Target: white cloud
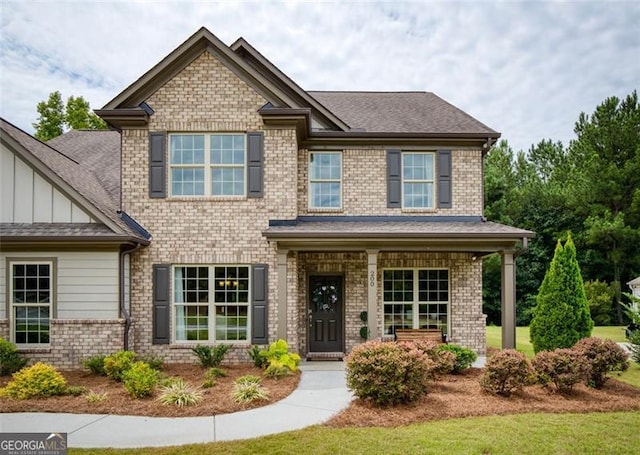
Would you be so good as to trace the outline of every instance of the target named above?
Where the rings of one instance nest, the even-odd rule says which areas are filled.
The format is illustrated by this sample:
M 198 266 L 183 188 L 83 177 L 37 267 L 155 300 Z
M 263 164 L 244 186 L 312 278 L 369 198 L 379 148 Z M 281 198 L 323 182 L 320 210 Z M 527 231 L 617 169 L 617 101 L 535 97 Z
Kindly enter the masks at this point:
M 241 35 L 304 89 L 361 90 L 425 90 L 434 92 L 500 132 L 518 151 L 546 137 L 566 143 L 573 137 L 573 125 L 581 111 L 589 113 L 608 96 L 623 97 L 640 86 L 640 5 L 636 2 L 508 2 L 492 3 L 424 2 L 399 3 L 347 2 L 199 2 L 63 2 L 32 3 L 3 2 L 1 11 L 0 78 L 0 115 L 30 132 L 36 118 L 35 105 L 53 90 L 60 90 L 65 97 L 82 95 L 98 109 L 204 25 L 228 45 Z

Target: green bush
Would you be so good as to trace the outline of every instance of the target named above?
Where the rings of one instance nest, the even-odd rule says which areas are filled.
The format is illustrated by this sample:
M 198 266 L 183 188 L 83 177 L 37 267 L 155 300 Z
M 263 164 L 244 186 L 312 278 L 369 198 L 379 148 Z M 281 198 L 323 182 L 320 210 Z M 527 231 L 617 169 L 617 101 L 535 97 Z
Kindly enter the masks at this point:
M 347 373 L 347 385 L 359 398 L 373 401 L 377 406 L 382 406 L 413 402 L 417 400 L 427 392 L 427 387 L 435 365 L 433 361 L 412 343 L 383 343 L 375 341 L 371 341 L 356 346 L 348 357 L 346 365 Z
M 215 346 L 209 346 L 199 345 L 192 349 L 192 351 L 198 358 L 200 366 L 204 368 L 219 367 L 231 346 L 227 344 L 219 344 Z
M 135 398 L 140 398 L 151 395 L 158 381 L 158 372 L 152 368 L 146 362 L 138 361 L 132 364 L 122 375 L 122 379 L 124 386 L 131 396 Z
M 611 372 L 621 372 L 627 370 L 629 366 L 627 358 L 628 356 L 624 349 L 612 340 L 605 340 L 595 337 L 590 337 L 578 341 L 573 348 L 576 352 L 584 357 L 589 364 L 589 373 L 587 383 L 590 387 L 601 388 L 608 379 L 607 374 Z
M 81 361 L 84 368 L 89 370 L 92 374 L 102 376 L 106 376 L 105 368 L 104 364 L 106 356 L 104 355 L 95 355 Z
M 499 351 L 493 354 L 487 361 L 484 369 L 484 373 L 480 380 L 480 384 L 483 390 L 493 394 L 504 396 L 509 396 L 513 393 L 520 390 L 526 385 L 530 383 L 533 375 L 532 369 L 525 355 L 515 350 L 508 349 Z
M 572 349 L 557 349 L 553 351 L 543 351 L 536 354 L 532 361 L 532 367 L 534 368 L 539 383 L 545 386 L 552 384 L 559 393 L 570 393 L 574 385 L 582 381 L 589 373 L 589 365 L 584 357 Z
M 629 348 L 631 352 L 631 357 L 636 363 L 640 364 L 640 330 L 631 331 L 631 332 L 627 338 L 629 343 Z
M 67 388 L 66 380 L 55 368 L 42 362 L 38 362 L 30 367 L 27 367 L 13 374 L 13 378 L 1 392 L 3 396 L 20 399 L 27 399 L 37 397 L 47 397 L 51 396 L 64 395 Z
M 227 375 L 226 371 L 220 368 L 216 367 L 211 367 L 213 368 L 208 369 L 206 373 L 205 374 L 205 378 L 208 379 L 215 379 L 221 377 L 226 377 Z
M 257 383 L 253 378 L 257 377 L 249 375 L 237 379 L 234 383 L 232 394 L 234 401 L 241 403 L 247 403 L 256 400 L 268 400 L 269 396 L 267 390 L 260 384 L 259 377 Z
M 27 363 L 27 359 L 23 358 L 14 345 L 0 337 L 0 376 L 7 376 L 23 368 Z
M 122 381 L 124 373 L 131 367 L 135 359 L 135 353 L 132 351 L 125 351 L 121 350 L 114 353 L 104 358 L 104 369 L 107 376 L 118 381 Z
M 64 395 L 73 396 L 80 396 L 86 393 L 87 391 L 86 387 L 80 386 L 67 386 L 65 390 Z
M 151 368 L 157 371 L 161 371 L 164 366 L 164 358 L 160 356 L 150 355 L 145 356 L 137 357 L 136 356 L 136 360 L 141 361 L 148 364 Z
M 297 371 L 300 360 L 301 360 L 299 355 L 295 353 L 290 353 L 287 341 L 280 339 L 270 344 L 268 350 L 260 350 L 259 356 L 265 359 L 267 367 L 265 371 L 265 376 L 280 377 L 293 372 Z
M 160 389 L 160 396 L 158 399 L 163 405 L 174 405 L 179 407 L 199 405 L 203 398 L 202 392 L 192 387 L 181 379 L 178 379 Z
M 553 259 L 540 287 L 536 300 L 537 304 L 534 310 L 534 316 L 530 324 L 530 337 L 535 352 L 560 348 L 571 348 L 576 342 L 582 338 L 590 336 L 593 325 L 588 306 L 579 265 L 576 258 L 576 250 L 570 234 L 564 246 L 558 241 Z
M 472 364 L 476 361 L 477 357 L 476 353 L 470 349 L 466 348 L 453 344 L 446 344 L 441 346 L 437 349 L 441 352 L 452 352 L 455 356 L 455 362 L 453 368 L 453 373 L 459 373 L 464 370 L 470 368 Z
M 267 364 L 266 358 L 260 355 L 261 351 L 260 347 L 257 345 L 253 345 L 247 352 L 253 363 L 257 368 L 266 368 Z
M 418 340 L 412 342 L 415 348 L 421 351 L 430 359 L 434 362 L 434 373 L 443 374 L 449 374 L 453 372 L 456 361 L 456 355 L 452 352 L 445 350 L 440 350 L 440 344 L 434 341 L 424 341 Z

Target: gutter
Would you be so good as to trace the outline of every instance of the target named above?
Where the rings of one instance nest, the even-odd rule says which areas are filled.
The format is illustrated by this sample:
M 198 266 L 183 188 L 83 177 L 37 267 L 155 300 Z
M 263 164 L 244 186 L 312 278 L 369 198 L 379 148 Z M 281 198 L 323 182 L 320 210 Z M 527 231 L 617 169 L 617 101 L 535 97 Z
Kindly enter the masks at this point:
M 522 241 L 522 248 L 519 250 L 515 251 L 513 257 L 514 261 L 521 255 L 527 252 L 529 248 L 528 245 L 528 238 L 523 236 Z
M 125 303 L 125 287 L 124 258 L 126 254 L 130 255 L 139 249 L 143 246 L 141 243 L 136 243 L 131 248 L 121 251 L 119 257 L 119 268 L 120 274 L 119 278 L 120 282 L 120 310 L 125 320 L 125 326 L 123 336 L 123 348 L 125 351 L 129 350 L 129 341 L 128 336 L 132 321 L 129 313 L 127 310 Z

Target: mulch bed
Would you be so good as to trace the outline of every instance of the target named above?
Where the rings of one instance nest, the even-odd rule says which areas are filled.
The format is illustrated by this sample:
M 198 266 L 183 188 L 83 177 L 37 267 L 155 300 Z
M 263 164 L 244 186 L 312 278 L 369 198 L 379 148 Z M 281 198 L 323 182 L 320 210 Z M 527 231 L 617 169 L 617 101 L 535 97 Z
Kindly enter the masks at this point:
M 130 396 L 122 384 L 106 377 L 92 375 L 85 371 L 71 371 L 61 372 L 69 385 L 84 387 L 95 392 L 107 392 L 107 397 L 105 401 L 90 403 L 85 396 L 68 396 L 21 400 L 0 397 L 0 412 L 51 412 L 132 415 L 169 417 L 208 416 L 229 413 L 263 406 L 285 398 L 297 387 L 300 377 L 298 373 L 279 379 L 275 379 L 263 377 L 262 384 L 269 393 L 270 401 L 257 401 L 247 404 L 238 404 L 232 398 L 231 393 L 234 380 L 241 376 L 249 374 L 260 376 L 262 371 L 250 365 L 230 365 L 222 367 L 227 373 L 227 377 L 218 378 L 214 387 L 203 390 L 204 399 L 199 405 L 180 408 L 176 406 L 164 405 L 157 400 L 159 393 L 145 399 L 135 399 Z M 203 384 L 205 370 L 194 364 L 167 364 L 162 371 L 169 377 L 180 377 L 186 382 L 198 388 Z M 12 377 L 0 377 L 0 388 L 7 384 Z
M 551 392 L 540 386 L 529 386 L 519 393 L 507 398 L 490 395 L 482 391 L 478 382 L 483 370 L 471 368 L 459 375 L 450 375 L 439 379 L 431 385 L 428 394 L 415 404 L 383 408 L 374 407 L 370 402 L 355 399 L 347 409 L 334 417 L 326 424 L 331 427 L 393 427 L 433 420 L 477 416 L 500 415 L 524 413 L 563 413 L 567 412 L 578 413 L 640 410 L 640 389 L 610 378 L 599 391 L 582 385 L 576 385 L 571 395 L 563 395 Z

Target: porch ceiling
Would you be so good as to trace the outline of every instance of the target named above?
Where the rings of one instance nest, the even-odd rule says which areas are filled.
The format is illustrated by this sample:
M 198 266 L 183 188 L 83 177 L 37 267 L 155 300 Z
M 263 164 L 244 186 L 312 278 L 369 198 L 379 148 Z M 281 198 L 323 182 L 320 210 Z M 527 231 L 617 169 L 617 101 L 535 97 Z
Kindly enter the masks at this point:
M 515 250 L 519 244 L 534 236 L 533 232 L 487 221 L 421 221 L 406 220 L 400 221 L 387 220 L 359 221 L 328 221 L 298 220 L 269 227 L 263 234 L 269 241 L 276 241 L 279 248 L 303 251 L 326 250 L 355 251 L 369 249 L 384 251 L 441 251 L 478 253 L 482 255 L 504 250 Z

